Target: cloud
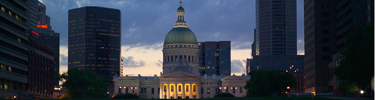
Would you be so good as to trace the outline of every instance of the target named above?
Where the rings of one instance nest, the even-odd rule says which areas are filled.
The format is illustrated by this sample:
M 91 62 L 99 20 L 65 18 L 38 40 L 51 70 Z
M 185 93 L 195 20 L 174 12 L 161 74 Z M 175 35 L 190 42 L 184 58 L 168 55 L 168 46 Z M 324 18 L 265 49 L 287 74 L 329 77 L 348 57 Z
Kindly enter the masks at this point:
M 159 67 L 161 67 L 163 64 L 164 63 L 160 60 L 157 62 L 154 63 Z
M 232 60 L 231 63 L 231 72 L 234 73 L 241 73 L 245 72 L 245 68 L 243 64 L 243 61 L 239 60 Z
M 59 61 L 60 67 L 60 71 L 59 69 L 60 73 L 60 74 L 67 71 L 68 67 L 67 62 L 68 64 L 68 49 L 67 45 L 60 45 L 60 54 L 59 58 L 60 62 Z
M 305 54 L 304 50 L 298 50 L 297 53 L 297 55 L 305 55 Z
M 132 56 L 127 56 L 129 57 L 121 57 L 123 60 L 124 67 L 135 67 L 133 68 L 137 67 L 141 67 L 145 65 L 145 62 L 141 60 L 135 61 Z

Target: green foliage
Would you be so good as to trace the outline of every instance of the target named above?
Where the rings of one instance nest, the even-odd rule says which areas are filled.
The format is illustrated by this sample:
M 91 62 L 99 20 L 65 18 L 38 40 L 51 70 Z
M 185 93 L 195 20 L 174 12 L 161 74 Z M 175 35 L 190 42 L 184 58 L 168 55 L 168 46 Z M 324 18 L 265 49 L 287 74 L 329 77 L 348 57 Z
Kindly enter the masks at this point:
M 215 98 L 222 97 L 234 97 L 234 95 L 229 93 L 222 93 L 218 94 L 214 96 Z
M 138 99 L 138 95 L 134 94 L 128 94 L 130 93 L 124 94 L 120 94 L 122 93 L 118 94 L 111 99 Z
M 339 87 L 342 93 L 345 93 L 345 95 L 352 96 L 359 95 L 359 91 L 360 91 L 356 85 L 357 84 L 355 84 L 351 82 L 343 81 L 339 83 Z
M 61 85 L 68 90 L 67 92 L 67 96 L 69 99 L 84 98 L 94 99 L 99 98 L 109 98 L 109 96 L 107 93 L 107 89 L 105 84 L 102 78 L 93 73 L 91 70 L 80 70 L 76 68 L 70 68 L 67 72 L 60 75 L 60 80 L 65 80 L 65 82 Z
M 346 35 L 345 39 L 346 37 L 345 49 L 341 51 L 342 59 L 339 61 L 340 65 L 334 69 L 336 74 L 343 83 L 340 89 L 343 90 L 342 93 L 348 95 L 352 94 L 352 92 L 345 90 L 352 90 L 346 88 L 355 88 L 351 85 L 355 85 L 360 89 L 367 91 L 371 91 L 370 87 L 372 76 L 373 78 L 374 72 L 374 33 L 373 24 L 371 24 L 366 28 L 357 27 L 347 34 Z M 366 92 L 364 93 L 368 93 L 370 92 Z
M 288 91 L 286 87 L 290 86 L 288 87 L 292 88 L 295 87 L 296 83 L 292 75 L 288 73 L 284 72 L 267 71 L 263 70 L 258 70 L 260 71 L 253 71 L 250 73 L 249 73 L 251 76 L 251 78 L 249 82 L 248 81 L 245 88 L 247 89 L 247 96 L 255 97 L 262 96 L 266 96 L 264 97 L 271 96 L 273 95 L 271 94 L 275 92 L 278 93 Z

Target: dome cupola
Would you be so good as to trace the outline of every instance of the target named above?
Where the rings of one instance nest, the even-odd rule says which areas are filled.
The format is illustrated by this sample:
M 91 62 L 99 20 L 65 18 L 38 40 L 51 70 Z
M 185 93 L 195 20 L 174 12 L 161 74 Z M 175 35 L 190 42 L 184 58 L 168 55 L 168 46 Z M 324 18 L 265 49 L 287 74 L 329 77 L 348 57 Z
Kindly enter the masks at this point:
M 164 44 L 184 43 L 191 44 L 197 44 L 197 40 L 195 35 L 188 27 L 188 26 L 184 20 L 184 14 L 185 14 L 184 10 L 182 6 L 182 2 L 180 0 L 180 6 L 177 11 L 177 20 L 174 25 L 172 30 L 169 31 L 168 34 L 165 39 Z

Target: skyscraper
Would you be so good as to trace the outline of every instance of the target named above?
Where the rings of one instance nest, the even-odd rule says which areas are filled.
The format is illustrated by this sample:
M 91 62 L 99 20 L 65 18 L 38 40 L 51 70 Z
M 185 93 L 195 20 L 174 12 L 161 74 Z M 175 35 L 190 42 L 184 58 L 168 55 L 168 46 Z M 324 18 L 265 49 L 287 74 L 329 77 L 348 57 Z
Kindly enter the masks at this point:
M 286 70 L 290 70 L 291 65 L 297 72 L 291 73 L 299 76 L 303 75 L 304 63 L 303 61 L 304 57 L 303 55 L 297 55 L 296 24 L 296 0 L 256 0 L 256 27 L 254 31 L 254 40 L 252 46 L 252 59 L 247 59 L 247 63 L 246 68 L 247 73 L 257 70 L 270 70 L 282 72 L 286 72 Z M 303 85 L 298 85 L 294 92 L 302 92 Z M 296 82 L 299 84 L 303 84 L 302 80 Z M 296 79 L 300 79 L 300 77 L 295 77 Z
M 59 64 L 60 46 L 60 34 L 53 31 L 51 26 L 50 23 L 50 18 L 47 14 L 46 16 L 46 7 L 43 3 L 39 2 L 38 3 L 38 24 L 37 26 L 40 40 L 44 43 L 53 48 L 54 63 L 53 74 L 54 82 L 54 86 L 58 86 L 59 85 L 59 81 L 55 79 L 59 74 L 59 68 L 60 62 Z
M 312 93 L 324 93 L 329 92 L 327 84 L 328 80 L 328 64 L 331 60 L 332 55 L 336 52 L 336 48 L 335 44 L 336 40 L 334 30 L 335 32 L 334 17 L 334 10 L 335 6 L 333 2 L 335 0 L 305 0 L 304 4 L 305 24 L 305 71 L 305 83 L 306 89 L 305 87 L 305 92 Z
M 303 62 L 300 62 L 300 56 L 297 56 L 296 47 L 297 49 L 296 42 L 296 0 L 256 0 L 256 27 L 254 30 L 254 40 L 252 46 L 251 44 L 252 50 L 252 54 L 253 59 L 248 59 L 249 62 L 246 64 L 252 64 L 247 66 L 247 71 L 263 69 L 266 70 L 284 70 L 288 68 L 292 65 L 296 66 L 296 68 L 303 68 Z
M 336 61 L 340 58 L 339 52 L 344 49 L 345 42 L 348 39 L 345 39 L 345 35 L 350 33 L 355 27 L 359 26 L 366 27 L 369 23 L 373 22 L 374 11 L 373 10 L 373 0 L 304 0 L 305 34 L 305 78 L 305 85 L 306 87 L 305 92 L 314 93 L 324 93 L 336 91 L 338 83 L 335 78 L 334 80 L 333 68 L 338 66 Z
M 210 76 L 214 74 L 217 75 L 225 75 L 230 76 L 231 74 L 231 45 L 230 41 L 225 41 L 211 42 L 205 41 L 207 42 L 199 42 L 198 45 L 200 50 L 199 55 L 199 60 L 200 74 L 202 77 L 205 73 L 206 74 Z
M 256 29 L 254 34 L 256 34 L 255 41 L 254 43 L 256 43 L 254 52 L 258 55 L 297 55 L 296 36 L 296 0 L 256 0 Z
M 37 30 L 36 25 L 36 12 L 37 0 L 25 0 L 21 1 L 15 0 L 0 0 L 0 9 L 1 7 L 0 16 L 0 76 L 0 99 L 7 99 L 15 97 L 13 96 L 19 97 L 19 94 L 22 94 L 26 92 L 26 86 L 28 82 L 28 62 L 29 64 L 28 55 L 29 36 L 33 34 Z
M 68 25 L 69 34 L 68 41 L 68 55 L 69 53 L 68 62 L 68 68 L 75 67 L 79 69 L 87 69 L 91 70 L 98 75 L 104 77 L 107 84 L 111 84 L 113 76 L 120 75 L 119 66 L 120 68 L 120 50 L 121 34 L 120 23 L 121 19 L 120 10 L 116 9 L 105 8 L 99 7 L 83 7 L 69 10 Z

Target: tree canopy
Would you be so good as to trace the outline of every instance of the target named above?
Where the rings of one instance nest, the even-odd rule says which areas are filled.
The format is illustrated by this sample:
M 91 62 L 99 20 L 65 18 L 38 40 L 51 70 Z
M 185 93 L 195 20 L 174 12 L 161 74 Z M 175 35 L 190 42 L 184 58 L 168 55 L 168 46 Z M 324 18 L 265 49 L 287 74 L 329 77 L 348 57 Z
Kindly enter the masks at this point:
M 80 70 L 76 68 L 70 68 L 69 70 L 61 75 L 60 76 L 60 80 L 64 80 L 66 81 L 62 84 L 63 88 L 66 88 L 67 90 L 67 96 L 69 99 L 82 98 L 96 99 L 99 98 L 109 98 L 109 96 L 107 93 L 107 88 L 102 78 L 93 73 L 91 70 Z
M 364 90 L 371 91 L 370 87 L 371 83 L 371 79 L 373 78 L 374 72 L 374 34 L 373 23 L 366 28 L 360 27 L 361 26 L 356 27 L 350 32 L 346 35 L 345 49 L 341 50 L 343 51 L 338 51 L 340 52 L 342 56 L 341 60 L 337 60 L 339 61 L 339 66 L 335 68 L 335 73 L 339 78 L 341 82 L 341 89 L 344 94 L 353 94 L 350 92 L 356 91 L 360 91 L 358 90 L 353 89 L 356 88 Z
M 247 95 L 250 96 L 254 97 L 261 96 L 272 96 L 272 93 L 279 93 L 288 91 L 287 88 L 289 86 L 291 88 L 295 87 L 296 83 L 292 75 L 288 73 L 284 72 L 278 72 L 272 71 L 261 70 L 257 71 L 252 71 L 252 72 L 248 74 L 251 75 L 251 78 L 249 82 L 248 81 L 245 88 L 248 90 Z

